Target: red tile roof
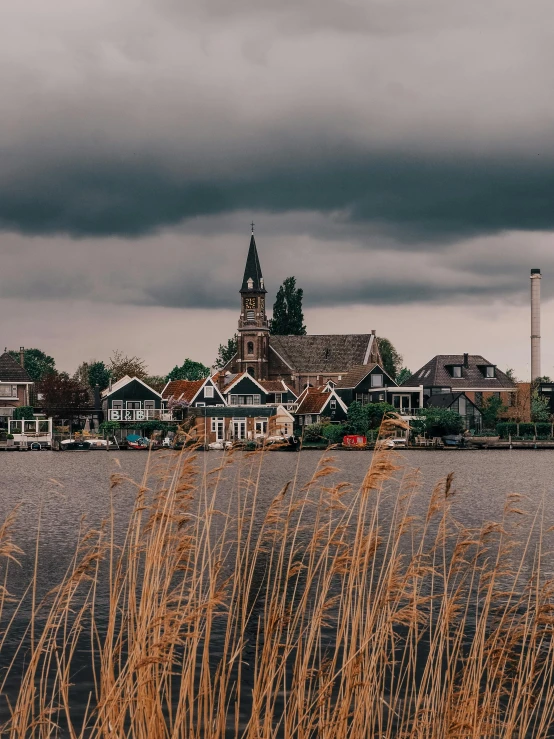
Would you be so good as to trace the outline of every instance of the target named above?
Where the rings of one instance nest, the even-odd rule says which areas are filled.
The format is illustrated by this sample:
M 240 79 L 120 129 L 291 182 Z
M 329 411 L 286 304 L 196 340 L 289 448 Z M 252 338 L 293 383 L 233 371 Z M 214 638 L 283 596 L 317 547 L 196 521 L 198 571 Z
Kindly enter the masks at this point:
M 300 415 L 305 414 L 319 414 L 331 395 L 327 392 L 323 392 L 321 386 L 316 388 L 309 388 L 304 396 L 296 413 Z
M 266 380 L 258 382 L 268 393 L 281 393 L 286 392 L 286 388 L 281 380 Z
M 173 397 L 174 400 L 182 400 L 190 403 L 203 385 L 205 380 L 190 381 L 184 380 L 176 380 L 170 382 L 163 391 L 162 397 L 167 400 Z

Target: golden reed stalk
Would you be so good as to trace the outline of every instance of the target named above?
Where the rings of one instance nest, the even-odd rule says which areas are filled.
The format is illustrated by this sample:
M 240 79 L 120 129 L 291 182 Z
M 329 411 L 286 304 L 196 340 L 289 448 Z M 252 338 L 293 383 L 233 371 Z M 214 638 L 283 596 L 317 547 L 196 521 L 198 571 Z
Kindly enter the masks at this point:
M 298 471 L 269 504 L 263 504 L 260 479 L 266 453 L 226 454 L 217 469 L 201 469 L 195 449 L 161 454 L 149 461 L 143 480 L 136 484 L 136 500 L 123 543 L 114 541 L 114 517 L 120 484 L 129 480 L 121 471 L 111 476 L 111 509 L 104 527 L 80 531 L 78 548 L 62 582 L 40 602 L 36 602 L 36 583 L 42 562 L 36 557 L 34 578 L 20 603 L 10 602 L 6 573 L 21 554 L 13 540 L 14 513 L 0 528 L 0 659 L 11 630 L 30 611 L 21 642 L 13 658 L 1 661 L 0 690 L 12 697 L 2 735 L 20 739 L 63 736 L 112 739 L 195 738 L 341 738 L 549 737 L 554 716 L 554 586 L 542 576 L 550 554 L 549 531 L 543 531 L 540 510 L 532 517 L 522 510 L 517 496 L 508 496 L 503 519 L 470 530 L 452 515 L 453 477 L 440 481 L 429 497 L 420 490 L 420 476 L 382 442 L 403 423 L 394 416 L 385 419 L 369 469 L 358 491 L 336 480 L 338 471 L 332 458 L 324 454 L 308 484 L 299 484 Z M 85 663 L 93 685 L 84 698 L 77 669 Z

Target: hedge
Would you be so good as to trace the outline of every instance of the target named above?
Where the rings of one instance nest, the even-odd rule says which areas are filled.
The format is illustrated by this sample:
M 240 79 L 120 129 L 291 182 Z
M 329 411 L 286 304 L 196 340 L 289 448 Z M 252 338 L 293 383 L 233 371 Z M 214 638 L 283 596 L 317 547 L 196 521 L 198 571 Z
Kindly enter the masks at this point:
M 497 424 L 496 429 L 497 433 L 501 438 L 506 439 L 510 436 L 515 436 L 517 433 L 517 424 L 513 422 L 502 422 Z

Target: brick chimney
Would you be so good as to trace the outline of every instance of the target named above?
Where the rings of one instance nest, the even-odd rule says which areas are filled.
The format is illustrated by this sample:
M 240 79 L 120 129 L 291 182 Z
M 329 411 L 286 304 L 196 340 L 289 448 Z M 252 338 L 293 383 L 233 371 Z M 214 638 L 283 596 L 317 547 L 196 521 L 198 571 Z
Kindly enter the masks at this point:
M 19 351 L 20 359 L 20 364 L 23 368 L 24 366 L 24 347 L 21 346 Z
M 464 357 L 463 365 L 466 370 L 469 366 L 469 357 L 468 353 L 464 353 L 463 357 Z

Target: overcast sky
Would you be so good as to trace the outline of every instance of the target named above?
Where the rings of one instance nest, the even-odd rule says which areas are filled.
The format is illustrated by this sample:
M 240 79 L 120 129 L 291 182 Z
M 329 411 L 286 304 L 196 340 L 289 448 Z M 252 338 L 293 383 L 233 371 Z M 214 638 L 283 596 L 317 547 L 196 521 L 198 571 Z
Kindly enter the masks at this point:
M 523 380 L 529 377 L 529 269 L 540 266 L 543 273 L 543 373 L 554 375 L 554 349 L 550 344 L 554 307 L 554 15 L 551 0 L 342 0 L 48 0 L 20 0 L 3 8 L 0 29 L 0 300 L 3 347 L 38 346 L 56 358 L 59 368 L 73 371 L 82 359 L 108 358 L 113 349 L 144 357 L 152 373 L 164 373 L 188 356 L 211 365 L 218 348 L 236 329 L 238 301 L 252 218 L 270 304 L 282 279 L 293 274 L 305 292 L 305 318 L 311 333 L 376 332 L 391 339 L 413 371 L 437 353 L 480 353 L 503 368 L 512 367 Z

